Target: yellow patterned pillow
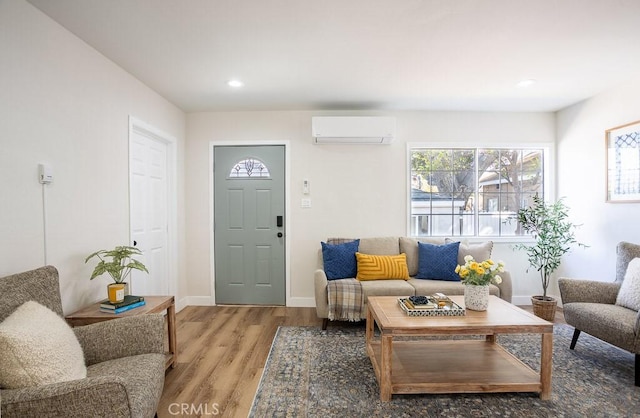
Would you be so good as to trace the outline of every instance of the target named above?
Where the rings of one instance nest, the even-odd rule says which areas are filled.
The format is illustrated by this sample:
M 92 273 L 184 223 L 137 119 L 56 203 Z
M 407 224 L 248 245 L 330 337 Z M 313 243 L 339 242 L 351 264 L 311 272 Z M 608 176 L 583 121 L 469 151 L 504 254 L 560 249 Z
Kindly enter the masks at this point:
M 357 266 L 357 274 L 356 279 L 362 281 L 369 280 L 392 279 L 400 279 L 409 280 L 408 268 L 406 260 L 406 254 L 394 255 L 372 255 L 356 252 Z

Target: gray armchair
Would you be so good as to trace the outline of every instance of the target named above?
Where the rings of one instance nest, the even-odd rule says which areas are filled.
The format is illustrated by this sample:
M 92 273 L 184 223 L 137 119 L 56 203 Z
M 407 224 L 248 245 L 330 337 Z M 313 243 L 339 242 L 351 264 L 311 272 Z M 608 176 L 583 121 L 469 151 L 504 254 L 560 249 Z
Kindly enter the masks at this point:
M 120 318 L 73 329 L 84 352 L 87 369 L 87 378 L 18 389 L 0 389 L 0 414 L 3 418 L 14 417 L 151 417 L 155 415 L 164 384 L 165 362 L 164 353 L 164 320 L 161 314 Z M 51 266 L 0 278 L 0 323 L 26 301 L 33 300 L 62 316 L 62 310 L 57 269 Z
M 574 349 L 581 331 L 585 332 L 604 341 L 635 354 L 635 385 L 640 387 L 640 313 L 631 309 L 616 305 L 617 295 L 624 278 L 629 262 L 640 255 L 640 246 L 626 242 L 621 242 L 617 245 L 616 278 L 614 282 L 608 282 L 559 278 L 559 285 L 565 319 L 567 323 L 575 328 L 569 349 Z

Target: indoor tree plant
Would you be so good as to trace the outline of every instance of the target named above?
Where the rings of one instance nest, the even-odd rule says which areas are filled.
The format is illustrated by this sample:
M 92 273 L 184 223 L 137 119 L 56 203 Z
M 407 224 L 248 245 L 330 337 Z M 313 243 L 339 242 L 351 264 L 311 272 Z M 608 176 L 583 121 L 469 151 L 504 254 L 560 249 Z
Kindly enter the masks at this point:
M 554 203 L 547 203 L 537 193 L 533 198 L 533 204 L 528 207 L 520 209 L 515 216 L 519 226 L 533 237 L 534 243 L 517 243 L 514 248 L 526 251 L 530 266 L 539 272 L 542 284 L 543 294 L 532 296 L 534 314 L 544 319 L 552 321 L 555 315 L 557 300 L 547 295 L 547 291 L 552 273 L 560 266 L 562 256 L 570 250 L 573 243 L 586 248 L 586 244 L 578 243 L 575 237 L 576 225 L 569 221 L 568 209 L 562 198 Z
M 96 256 L 99 260 L 90 278 L 91 280 L 107 272 L 115 282 L 108 285 L 109 300 L 112 302 L 120 302 L 124 298 L 126 282 L 125 281 L 133 269 L 149 273 L 146 266 L 141 262 L 132 257 L 142 255 L 142 253 L 138 248 L 129 246 L 117 246 L 111 250 L 100 250 L 93 253 L 86 257 L 85 263 Z

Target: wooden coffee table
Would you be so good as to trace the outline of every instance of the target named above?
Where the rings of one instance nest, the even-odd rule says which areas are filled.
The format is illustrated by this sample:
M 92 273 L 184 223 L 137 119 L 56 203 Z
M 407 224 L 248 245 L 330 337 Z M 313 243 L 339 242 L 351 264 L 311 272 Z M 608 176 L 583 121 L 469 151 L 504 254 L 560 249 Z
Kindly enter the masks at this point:
M 380 388 L 380 400 L 389 402 L 393 394 L 436 393 L 517 392 L 537 392 L 544 401 L 551 398 L 551 386 L 553 324 L 537 317 L 495 296 L 490 296 L 488 310 L 483 312 L 467 310 L 465 316 L 454 316 L 416 317 L 407 315 L 398 304 L 398 297 L 390 296 L 368 297 L 368 308 L 366 324 L 366 345 Z M 541 334 L 541 366 L 539 372 L 533 370 L 497 343 L 495 336 L 499 334 L 517 334 L 534 333 Z M 485 339 L 421 339 L 416 337 L 460 335 L 486 335 Z M 451 296 L 451 300 L 464 307 L 464 296 Z M 375 323 L 380 331 L 380 336 L 374 336 Z M 410 339 L 401 337 L 415 337 Z

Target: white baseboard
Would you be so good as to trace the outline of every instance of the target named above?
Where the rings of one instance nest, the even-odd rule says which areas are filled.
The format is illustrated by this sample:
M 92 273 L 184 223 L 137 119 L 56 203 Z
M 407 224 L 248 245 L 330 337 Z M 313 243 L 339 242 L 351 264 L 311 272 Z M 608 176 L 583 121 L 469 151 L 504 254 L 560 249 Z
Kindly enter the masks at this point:
M 529 295 L 525 296 L 512 296 L 512 304 L 521 306 L 532 305 L 531 301 L 531 297 L 532 296 Z M 560 296 L 555 295 L 547 293 L 549 294 L 546 295 L 555 298 L 558 302 L 558 306 L 562 306 L 561 300 Z
M 215 304 L 210 296 L 188 296 L 176 301 L 176 311 L 178 312 L 187 306 L 215 306 Z M 315 298 L 309 297 L 290 297 L 286 306 L 291 307 L 316 307 Z M 531 296 L 512 296 L 512 304 L 522 306 L 531 305 Z M 549 295 L 555 297 L 558 301 L 558 305 L 561 307 L 560 298 L 554 295 Z
M 290 307 L 316 307 L 315 298 L 290 297 L 288 301 L 287 306 Z
M 531 305 L 531 297 L 529 296 L 512 296 L 512 300 L 511 303 L 515 305 L 525 306 L 527 305 Z
M 188 306 L 215 306 L 210 296 L 188 296 L 176 301 L 176 311 L 179 312 L 184 308 Z
M 176 313 L 188 306 L 215 306 L 215 304 L 210 296 L 186 296 L 176 301 Z M 286 306 L 291 307 L 316 307 L 315 298 L 290 297 Z

